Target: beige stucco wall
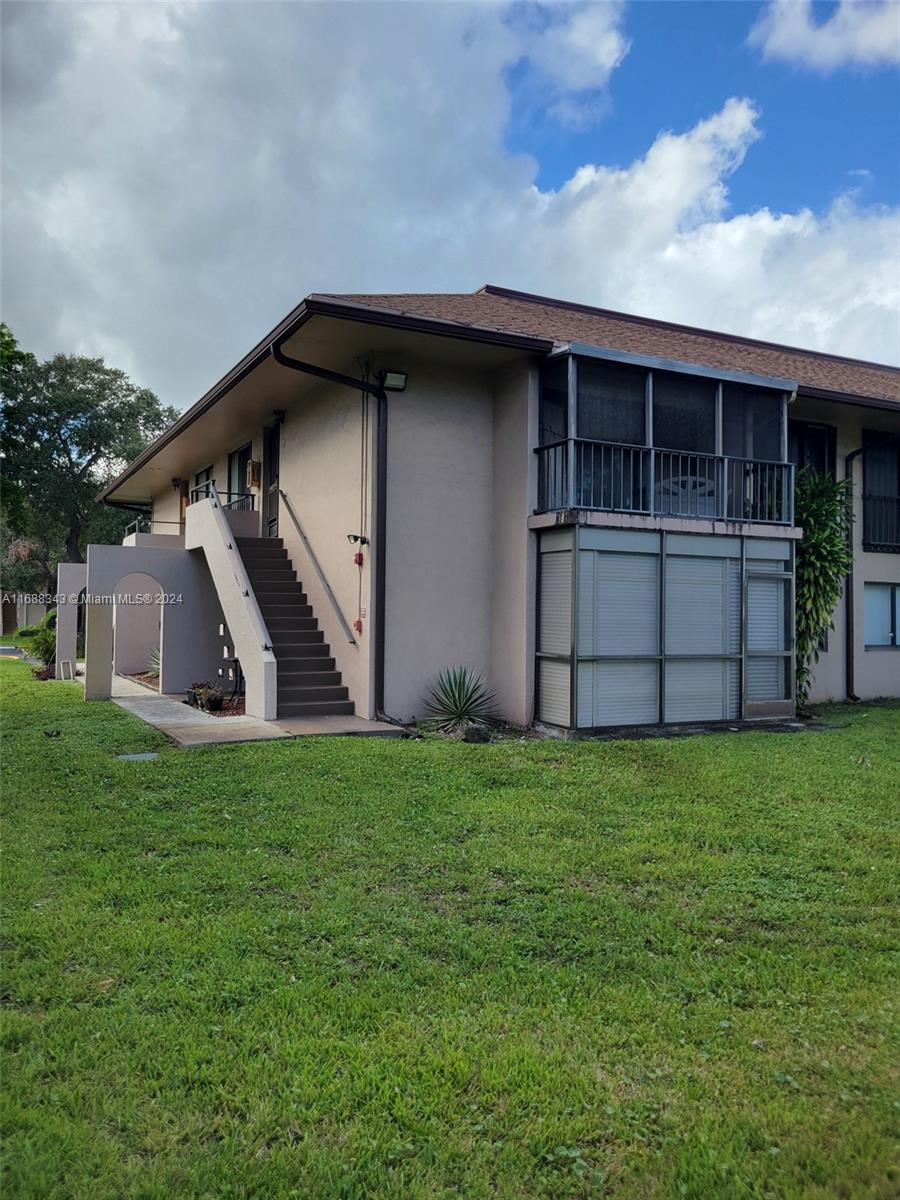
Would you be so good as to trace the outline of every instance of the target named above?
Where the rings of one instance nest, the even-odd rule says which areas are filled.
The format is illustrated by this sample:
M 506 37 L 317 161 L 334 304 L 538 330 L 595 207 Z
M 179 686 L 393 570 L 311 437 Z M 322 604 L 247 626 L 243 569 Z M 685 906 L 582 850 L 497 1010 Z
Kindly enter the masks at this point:
M 409 364 L 409 388 L 389 399 L 388 450 L 385 675 L 385 707 L 388 714 L 403 719 L 422 715 L 425 690 L 442 668 L 467 664 L 488 677 L 491 671 L 494 435 L 492 383 L 483 374 L 436 367 L 426 362 Z
M 287 410 L 281 430 L 280 486 L 287 495 L 346 622 L 351 628 L 362 608 L 362 632 L 352 630 L 354 642 L 349 641 L 283 502 L 279 507 L 279 533 L 301 581 L 359 715 L 374 716 L 371 671 L 372 640 L 371 547 L 349 543 L 348 533 L 362 533 L 371 538 L 373 476 L 369 469 L 367 488 L 369 516 L 360 530 L 362 407 L 361 394 L 344 387 L 324 383 Z M 369 400 L 370 421 L 365 455 L 370 464 L 375 423 L 375 401 Z M 362 570 L 354 563 L 354 555 L 360 550 L 365 558 Z M 356 365 L 347 363 L 345 370 L 352 372 Z
M 77 598 L 86 585 L 87 565 L 82 563 L 59 563 L 57 569 L 57 593 L 62 598 L 57 606 L 55 677 L 61 678 L 61 662 L 67 661 L 75 663 L 77 656 L 77 641 L 79 606 Z
M 527 525 L 535 503 L 537 466 L 532 447 L 537 444 L 538 372 L 525 364 L 500 373 L 495 379 L 493 407 L 492 565 L 490 683 L 506 718 L 526 726 L 533 716 L 534 662 L 534 616 L 536 603 L 535 564 L 537 538 Z
M 441 668 L 465 662 L 485 674 L 506 717 L 524 723 L 531 719 L 533 681 L 534 537 L 527 526 L 535 485 L 536 374 L 525 362 L 500 374 L 409 359 L 409 388 L 389 396 L 385 673 L 385 712 L 402 719 L 421 714 L 424 692 Z M 353 561 L 360 547 L 347 541 L 348 532 L 374 535 L 374 454 L 376 404 L 370 399 L 366 447 L 367 479 L 363 484 L 361 459 L 362 413 L 360 393 L 324 383 L 286 406 L 280 433 L 280 483 L 290 499 L 348 624 L 361 615 L 362 627 L 349 642 L 283 503 L 278 529 L 360 715 L 374 716 L 372 546 L 362 547 L 363 569 Z M 218 452 L 199 447 L 193 471 L 211 464 L 218 488 L 226 490 L 228 452 L 253 437 L 253 457 L 262 459 L 262 430 L 251 431 Z M 169 486 L 155 497 L 154 517 L 177 519 L 178 494 Z M 368 511 L 360 530 L 360 492 L 365 487 Z
M 137 571 L 156 582 L 172 602 L 162 605 L 161 652 L 162 662 L 160 690 L 179 694 L 195 680 L 214 679 L 221 663 L 222 646 L 218 631 L 223 615 L 202 551 L 196 550 L 90 545 L 87 551 L 86 586 L 87 590 L 85 648 L 85 699 L 109 699 L 114 650 L 113 605 L 111 598 L 117 595 L 135 595 L 134 576 Z
M 240 435 L 225 447 L 199 444 L 195 454 L 195 460 L 187 479 L 189 489 L 194 487 L 196 473 L 212 465 L 212 477 L 221 493 L 228 492 L 228 464 L 229 454 L 250 442 L 252 446 L 251 458 L 261 462 L 263 445 L 263 429 L 247 426 Z M 157 534 L 178 534 L 178 524 L 180 517 L 180 493 L 172 487 L 171 481 L 167 481 L 165 486 L 155 493 L 152 499 L 152 533 Z M 259 518 L 259 488 L 249 489 L 257 495 L 256 505 L 257 527 Z
M 468 664 L 484 675 L 505 718 L 523 724 L 531 720 L 533 704 L 535 537 L 526 524 L 534 505 L 536 470 L 532 448 L 536 441 L 537 381 L 534 369 L 525 361 L 497 372 L 456 370 L 426 363 L 410 364 L 408 390 L 389 399 L 385 711 L 403 719 L 423 715 L 425 692 L 442 668 Z
M 152 522 L 151 528 L 153 533 L 161 535 L 179 535 L 180 507 L 180 496 L 169 481 L 165 486 L 153 496 L 151 516 Z
M 863 486 L 862 460 L 860 455 L 853 464 L 855 525 L 853 534 L 854 550 L 854 600 L 855 692 L 862 699 L 900 695 L 900 650 L 893 648 L 866 649 L 864 642 L 864 587 L 866 582 L 900 582 L 900 555 L 864 551 L 862 547 L 863 524 L 861 499 Z M 836 427 L 836 468 L 838 478 L 845 478 L 845 456 L 862 446 L 863 429 L 900 432 L 900 414 L 801 398 L 791 407 L 791 418 L 830 424 Z M 846 699 L 845 639 L 846 621 L 846 604 L 843 598 L 834 612 L 834 629 L 829 634 L 827 652 L 822 655 L 814 670 L 811 699 L 820 702 Z
M 17 613 L 18 617 L 18 628 L 34 626 L 39 624 L 45 616 L 48 610 L 48 605 L 43 602 L 21 599 L 18 603 Z

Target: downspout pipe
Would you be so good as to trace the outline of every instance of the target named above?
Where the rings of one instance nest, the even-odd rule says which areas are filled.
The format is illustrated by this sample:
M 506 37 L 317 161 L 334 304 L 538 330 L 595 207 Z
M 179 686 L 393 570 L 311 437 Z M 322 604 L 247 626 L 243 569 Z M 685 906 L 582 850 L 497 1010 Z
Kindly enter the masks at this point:
M 855 692 L 855 636 L 854 624 L 855 616 L 853 550 L 853 522 L 851 521 L 847 535 L 851 558 L 851 566 L 845 582 L 845 682 L 846 699 L 854 702 L 859 701 L 859 697 Z M 850 481 L 850 493 L 851 513 L 854 504 L 853 493 L 853 473 L 855 460 L 864 450 L 860 446 L 845 456 L 844 479 Z
M 374 396 L 376 401 L 375 496 L 376 506 L 373 545 L 375 598 L 374 641 L 374 705 L 377 719 L 398 723 L 384 713 L 386 553 L 387 443 L 387 393 L 380 382 L 373 382 L 351 376 L 293 358 L 282 351 L 280 341 L 275 339 L 270 346 L 270 352 L 275 361 L 284 367 Z
M 306 374 L 373 395 L 377 398 L 384 395 L 384 389 L 381 384 L 360 379 L 313 364 L 301 361 L 284 354 L 277 340 L 270 345 L 271 356 L 281 365 Z

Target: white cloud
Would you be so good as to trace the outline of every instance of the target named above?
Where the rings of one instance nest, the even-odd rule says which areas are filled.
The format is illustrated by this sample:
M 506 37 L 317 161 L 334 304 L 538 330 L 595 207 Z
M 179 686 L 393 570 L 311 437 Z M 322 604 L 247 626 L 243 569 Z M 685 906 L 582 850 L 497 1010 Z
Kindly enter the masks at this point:
M 760 134 L 753 103 L 734 98 L 692 129 L 661 133 L 633 164 L 586 164 L 555 192 L 537 188 L 537 163 L 503 148 L 511 101 L 507 73 L 527 56 L 539 74 L 552 58 L 543 39 L 588 47 L 576 70 L 545 81 L 547 104 L 583 101 L 586 80 L 606 82 L 622 47 L 602 41 L 611 9 L 594 26 L 581 7 L 553 11 L 548 25 L 522 27 L 503 6 L 351 4 L 4 5 L 4 314 L 23 344 L 43 355 L 62 349 L 106 354 L 171 403 L 190 403 L 309 291 L 471 290 L 486 281 L 875 359 L 897 359 L 898 213 L 861 204 L 852 191 L 825 213 L 731 212 L 727 185 Z
M 761 47 L 766 58 L 795 62 L 807 67 L 827 71 L 846 65 L 876 67 L 900 62 L 900 4 L 895 0 L 840 0 L 836 10 L 822 24 L 816 21 L 812 0 L 772 0 L 750 35 L 751 44 Z
M 525 54 L 541 83 L 550 88 L 552 96 L 548 105 L 550 113 L 568 127 L 584 127 L 606 111 L 605 97 L 602 93 L 615 69 L 620 65 L 630 49 L 630 44 L 622 29 L 624 0 L 608 0 L 610 2 L 556 6 L 548 20 L 543 12 L 530 27 L 530 34 L 523 46 Z

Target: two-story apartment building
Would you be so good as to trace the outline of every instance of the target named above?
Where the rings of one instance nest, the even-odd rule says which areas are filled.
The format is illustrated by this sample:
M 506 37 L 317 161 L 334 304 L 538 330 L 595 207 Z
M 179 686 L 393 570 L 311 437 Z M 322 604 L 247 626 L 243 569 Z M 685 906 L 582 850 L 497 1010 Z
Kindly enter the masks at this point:
M 802 532 L 794 522 L 794 472 L 807 464 L 854 479 L 854 569 L 815 677 L 815 699 L 900 695 L 900 369 L 489 287 L 472 294 L 309 296 L 107 488 L 102 501 L 135 509 L 138 528 L 123 547 L 90 547 L 86 590 L 95 596 L 138 574 L 183 599 L 161 608 L 162 690 L 174 691 L 237 656 L 247 679 L 247 710 L 261 716 L 344 711 L 406 719 L 422 712 L 423 695 L 440 668 L 466 662 L 484 674 L 508 720 L 574 729 L 764 718 L 793 713 L 793 602 L 795 549 Z M 87 606 L 88 697 L 106 695 L 116 658 L 116 613 L 100 604 Z

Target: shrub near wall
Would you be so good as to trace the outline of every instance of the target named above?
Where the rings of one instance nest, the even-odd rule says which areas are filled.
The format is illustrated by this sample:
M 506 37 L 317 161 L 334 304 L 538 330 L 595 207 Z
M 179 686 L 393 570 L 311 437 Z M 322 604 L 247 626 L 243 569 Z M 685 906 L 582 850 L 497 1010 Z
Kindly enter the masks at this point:
M 844 582 L 852 566 L 852 548 L 850 537 L 853 521 L 851 480 L 838 481 L 827 475 L 805 467 L 798 473 L 795 496 L 795 521 L 803 530 L 803 537 L 797 547 L 796 570 L 796 687 L 798 704 L 804 705 L 808 698 L 814 664 L 818 662 L 824 635 L 833 627 L 832 614 L 842 594 Z

